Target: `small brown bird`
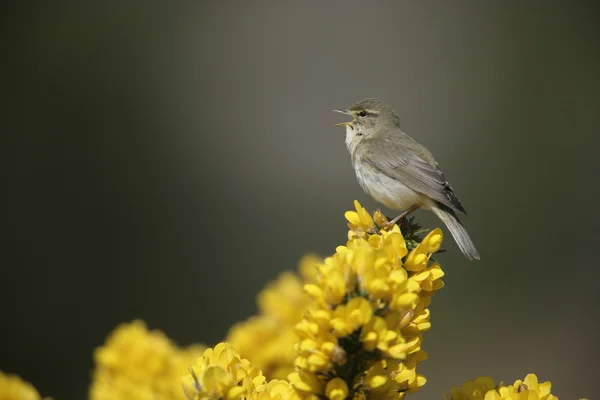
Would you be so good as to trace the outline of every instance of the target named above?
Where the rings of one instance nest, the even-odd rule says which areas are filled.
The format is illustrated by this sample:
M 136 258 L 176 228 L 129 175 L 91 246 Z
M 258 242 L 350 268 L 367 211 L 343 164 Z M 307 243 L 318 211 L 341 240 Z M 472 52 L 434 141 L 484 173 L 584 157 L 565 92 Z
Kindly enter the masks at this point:
M 334 125 L 346 127 L 346 143 L 358 181 L 365 192 L 377 201 L 392 209 L 404 211 L 389 223 L 394 223 L 420 207 L 433 211 L 444 223 L 454 238 L 463 254 L 470 260 L 479 259 L 479 254 L 468 234 L 458 218 L 457 213 L 466 214 L 465 210 L 430 152 L 401 130 L 398 118 L 392 109 L 379 99 L 365 99 L 345 110 L 333 110 L 353 117 L 354 120 Z

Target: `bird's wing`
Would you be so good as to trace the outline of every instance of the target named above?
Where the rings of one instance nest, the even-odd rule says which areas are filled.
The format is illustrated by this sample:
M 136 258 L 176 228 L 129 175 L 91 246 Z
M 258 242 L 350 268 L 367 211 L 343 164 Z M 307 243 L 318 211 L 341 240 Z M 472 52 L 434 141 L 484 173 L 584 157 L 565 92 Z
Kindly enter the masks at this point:
M 438 167 L 437 163 L 429 151 L 417 143 L 407 135 L 401 132 L 405 138 L 400 145 L 398 140 L 387 140 L 380 138 L 376 140 L 365 140 L 362 160 L 386 175 L 401 182 L 413 190 L 429 197 L 445 205 L 458 212 L 466 213 L 462 205 L 454 193 L 452 188 Z

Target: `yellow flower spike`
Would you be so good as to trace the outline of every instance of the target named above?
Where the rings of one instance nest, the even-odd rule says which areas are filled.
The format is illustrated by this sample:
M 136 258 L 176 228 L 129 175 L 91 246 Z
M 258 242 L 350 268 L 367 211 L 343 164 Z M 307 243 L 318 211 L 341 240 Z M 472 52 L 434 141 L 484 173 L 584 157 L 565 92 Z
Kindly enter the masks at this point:
M 300 340 L 296 346 L 297 356 L 294 364 L 298 370 L 289 376 L 290 382 L 303 400 L 312 396 L 339 400 L 347 398 L 352 390 L 352 400 L 367 399 L 404 399 L 406 392 L 417 390 L 426 382 L 416 371 L 416 365 L 427 356 L 421 349 L 422 333 L 431 327 L 427 308 L 435 291 L 442 286 L 441 279 L 443 275 L 438 265 L 429 266 L 430 255 L 439 249 L 442 238 L 440 229 L 434 230 L 409 254 L 405 239 L 397 224 L 387 229 L 373 229 L 386 219 L 379 211 L 373 217 L 356 201 L 355 210 L 346 213 L 350 230 L 346 246 L 338 246 L 335 253 L 316 266 L 315 279 L 303 288 L 310 301 L 303 313 L 303 320 L 295 327 Z M 339 367 L 361 360 L 368 353 L 371 365 L 344 380 L 336 379 Z M 351 377 L 356 387 L 348 388 L 345 384 Z M 394 378 L 406 377 L 403 388 Z M 411 244 L 415 239 L 414 235 L 410 233 Z M 360 328 L 360 334 L 351 335 Z M 379 366 L 379 371 L 370 367 Z
M 344 400 L 348 396 L 349 390 L 348 386 L 345 381 L 338 377 L 337 377 L 330 380 L 326 385 L 325 394 L 329 400 Z

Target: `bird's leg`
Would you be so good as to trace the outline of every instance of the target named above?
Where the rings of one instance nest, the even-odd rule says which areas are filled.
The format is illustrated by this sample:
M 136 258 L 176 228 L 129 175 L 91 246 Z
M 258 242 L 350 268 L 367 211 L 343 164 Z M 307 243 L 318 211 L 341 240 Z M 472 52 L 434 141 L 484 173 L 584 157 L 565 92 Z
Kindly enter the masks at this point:
M 387 222 L 386 226 L 392 226 L 397 223 L 400 219 L 404 218 L 414 211 L 421 207 L 417 204 L 414 204 L 404 211 L 399 215 L 393 219 Z

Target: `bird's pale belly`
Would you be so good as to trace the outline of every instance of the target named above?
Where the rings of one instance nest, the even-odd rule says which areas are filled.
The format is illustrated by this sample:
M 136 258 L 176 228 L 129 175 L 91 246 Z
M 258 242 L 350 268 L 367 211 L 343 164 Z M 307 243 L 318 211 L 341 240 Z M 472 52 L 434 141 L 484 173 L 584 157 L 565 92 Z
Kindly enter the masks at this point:
M 358 181 L 365 192 L 378 202 L 392 209 L 399 210 L 404 210 L 415 204 L 424 205 L 426 202 L 420 194 L 414 191 L 402 183 L 389 177 L 368 165 L 359 161 L 354 164 Z

